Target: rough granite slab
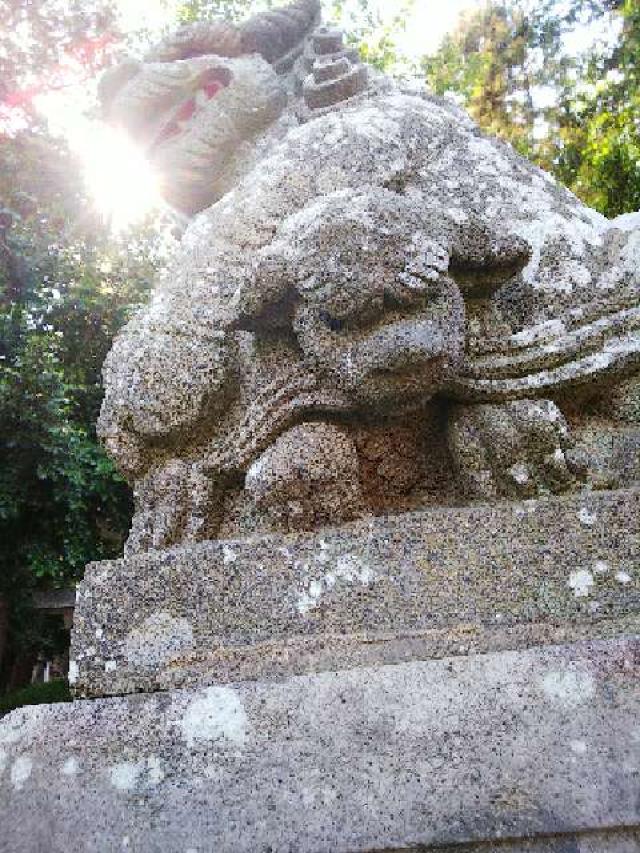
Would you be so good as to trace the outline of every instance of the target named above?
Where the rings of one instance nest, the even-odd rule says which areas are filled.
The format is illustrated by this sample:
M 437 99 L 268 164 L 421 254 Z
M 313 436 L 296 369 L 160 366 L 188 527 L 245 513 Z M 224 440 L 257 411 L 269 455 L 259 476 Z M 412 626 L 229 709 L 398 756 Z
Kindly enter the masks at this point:
M 200 853 L 325 853 L 393 850 L 552 835 L 565 836 L 565 846 L 512 846 L 511 850 L 592 851 L 569 836 L 625 828 L 627 835 L 640 825 L 640 637 L 288 677 L 282 681 L 258 682 L 27 708 L 12 713 L 0 723 L 0 850 L 12 853 L 61 853 L 68 850 Z M 611 843 L 610 853 L 628 850 Z
M 91 564 L 79 589 L 75 617 L 71 671 L 79 695 L 113 695 L 390 662 L 613 636 L 638 630 L 640 606 L 640 489 L 483 506 L 438 508 L 302 535 L 270 535 L 243 541 L 206 543 L 119 561 Z
M 442 848 L 429 848 L 430 853 L 637 853 L 640 848 L 640 829 L 624 829 L 602 832 L 591 832 L 539 838 L 498 841 L 476 844 Z M 413 848 L 413 853 L 419 853 L 427 847 Z M 393 853 L 410 853 L 406 851 L 393 851 Z

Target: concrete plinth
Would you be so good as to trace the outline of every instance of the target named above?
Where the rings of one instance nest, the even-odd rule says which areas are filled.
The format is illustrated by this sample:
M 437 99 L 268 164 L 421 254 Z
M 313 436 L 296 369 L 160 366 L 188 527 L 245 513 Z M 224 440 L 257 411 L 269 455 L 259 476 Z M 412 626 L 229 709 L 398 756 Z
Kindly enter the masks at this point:
M 0 852 L 56 853 L 69 850 L 156 853 L 340 853 L 465 850 L 475 853 L 630 853 L 640 848 L 640 643 L 639 616 L 640 493 L 637 489 L 493 506 L 430 510 L 298 536 L 267 536 L 241 542 L 214 542 L 91 567 L 80 589 L 73 645 L 77 693 L 100 698 L 16 711 L 0 723 Z
M 1 850 L 13 853 L 56 853 L 64 851 L 259 851 L 396 851 L 483 841 L 482 851 L 498 850 L 497 841 L 511 839 L 506 851 L 592 851 L 588 840 L 599 836 L 608 846 L 594 849 L 615 853 L 628 850 L 639 822 L 640 736 L 639 639 L 619 639 L 288 677 L 279 681 L 246 683 L 16 710 L 2 723 L 0 739 L 4 766 L 0 784 Z

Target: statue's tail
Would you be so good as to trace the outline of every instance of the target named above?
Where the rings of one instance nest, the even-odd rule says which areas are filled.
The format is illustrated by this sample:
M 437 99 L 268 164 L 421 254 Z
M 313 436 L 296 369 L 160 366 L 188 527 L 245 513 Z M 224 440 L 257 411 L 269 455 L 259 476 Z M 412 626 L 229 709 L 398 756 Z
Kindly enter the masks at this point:
M 255 16 L 240 28 L 244 53 L 259 53 L 270 63 L 276 62 L 291 52 L 319 23 L 321 11 L 320 0 L 298 0 L 284 7 L 268 11 Z
M 503 351 L 470 359 L 451 389 L 453 396 L 462 401 L 488 402 L 545 396 L 582 384 L 594 384 L 604 380 L 609 382 L 612 375 L 623 377 L 640 369 L 640 307 L 631 304 L 623 308 L 613 307 L 610 311 L 602 310 L 589 316 L 588 307 L 577 321 L 568 315 L 561 321 L 546 323 L 513 336 Z

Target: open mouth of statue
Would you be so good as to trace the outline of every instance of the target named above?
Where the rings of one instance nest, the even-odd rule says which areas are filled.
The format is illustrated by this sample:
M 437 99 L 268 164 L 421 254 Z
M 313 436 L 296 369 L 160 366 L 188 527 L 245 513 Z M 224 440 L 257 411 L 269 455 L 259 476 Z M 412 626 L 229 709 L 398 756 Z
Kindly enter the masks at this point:
M 167 122 L 163 125 L 150 146 L 151 150 L 179 135 L 186 130 L 198 113 L 223 90 L 231 84 L 232 74 L 227 68 L 214 68 L 205 70 L 194 82 L 194 94 L 180 103 Z

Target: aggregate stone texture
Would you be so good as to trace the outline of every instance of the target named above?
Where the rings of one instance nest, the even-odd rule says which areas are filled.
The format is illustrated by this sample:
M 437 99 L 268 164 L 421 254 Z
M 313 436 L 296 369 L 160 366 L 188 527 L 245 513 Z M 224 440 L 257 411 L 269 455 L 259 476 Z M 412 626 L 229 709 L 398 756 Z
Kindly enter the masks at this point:
M 622 490 L 464 508 L 439 508 L 363 522 L 309 534 L 263 536 L 244 541 L 212 542 L 89 566 L 77 594 L 72 647 L 71 677 L 78 695 L 106 695 L 239 680 L 274 675 L 520 647 L 594 637 L 608 637 L 638 628 L 640 605 L 640 490 Z
M 139 61 L 130 59 L 108 73 L 100 88 L 105 117 L 126 129 L 151 160 L 170 203 L 184 215 L 182 240 L 148 300 L 117 336 L 104 368 L 105 397 L 97 432 L 134 491 L 135 513 L 123 560 L 91 565 L 79 588 L 69 676 L 78 696 L 107 698 L 16 711 L 0 723 L 0 851 L 27 851 L 394 851 L 471 844 L 473 849 L 558 853 L 621 853 L 637 841 L 639 776 L 640 304 L 640 214 L 606 220 L 502 142 L 487 138 L 458 107 L 367 69 L 337 30 L 320 26 L 320 0 L 298 0 L 238 25 L 204 21 L 185 26 Z
M 640 848 L 640 829 L 624 829 L 604 832 L 593 832 L 524 840 L 510 840 L 442 848 L 427 848 L 423 847 L 413 848 L 414 853 L 420 853 L 429 849 L 430 853 L 636 853 Z M 393 853 L 410 853 L 406 850 Z
M 336 30 L 319 27 L 319 0 L 299 0 L 285 8 L 262 13 L 239 27 L 204 21 L 187 26 L 140 62 L 130 61 L 111 72 L 101 88 L 105 114 L 147 151 L 170 203 L 190 217 L 172 262 L 156 282 L 149 301 L 118 335 L 104 368 L 105 400 L 97 428 L 110 454 L 134 487 L 136 511 L 126 551 L 131 555 L 181 544 L 272 531 L 290 532 L 433 503 L 520 498 L 579 490 L 585 482 L 608 488 L 630 486 L 637 477 L 640 346 L 640 218 L 636 215 L 606 220 L 503 142 L 486 137 L 457 105 L 386 78 L 365 66 Z M 635 428 L 612 448 L 606 440 L 624 425 Z M 588 439 L 580 447 L 580 432 L 588 426 Z
M 61 851 L 215 851 L 219 853 L 380 851 L 599 831 L 639 827 L 640 719 L 640 638 L 625 638 L 295 676 L 276 682 L 239 684 L 19 709 L 1 721 L 0 849 L 9 853 L 57 853 Z M 584 841 L 537 850 L 590 850 Z

